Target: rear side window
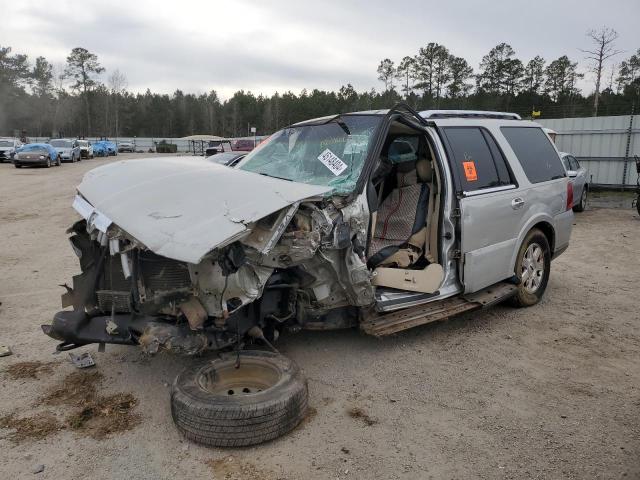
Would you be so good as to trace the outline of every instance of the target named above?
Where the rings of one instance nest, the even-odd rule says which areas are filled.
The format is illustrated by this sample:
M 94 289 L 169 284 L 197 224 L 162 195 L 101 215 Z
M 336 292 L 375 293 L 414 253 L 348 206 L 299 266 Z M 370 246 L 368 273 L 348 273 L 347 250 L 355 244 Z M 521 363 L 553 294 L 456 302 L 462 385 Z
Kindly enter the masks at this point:
M 456 171 L 456 175 L 459 180 L 462 191 L 469 192 L 482 189 L 512 184 L 511 177 L 502 153 L 489 133 L 478 127 L 444 127 L 443 131 L 452 154 L 451 158 L 452 166 Z
M 566 176 L 562 163 L 549 138 L 541 128 L 533 127 L 501 127 L 501 130 L 517 157 L 524 170 L 527 177 L 531 183 L 538 183 L 564 177 Z
M 575 171 L 579 169 L 580 167 L 580 166 L 577 160 L 573 156 L 569 156 L 570 169 Z

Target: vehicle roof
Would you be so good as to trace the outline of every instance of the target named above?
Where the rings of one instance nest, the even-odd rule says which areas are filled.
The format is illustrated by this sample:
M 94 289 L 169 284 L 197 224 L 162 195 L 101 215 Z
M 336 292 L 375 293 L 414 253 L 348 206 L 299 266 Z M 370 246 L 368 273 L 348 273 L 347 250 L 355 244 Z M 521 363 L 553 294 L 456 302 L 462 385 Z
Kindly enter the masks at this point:
M 522 122 L 521 118 L 518 114 L 505 112 L 473 110 L 426 110 L 418 112 L 421 117 L 430 120 L 450 120 L 464 121 L 465 125 L 470 120 L 488 121 L 486 120 L 515 121 Z M 380 109 L 376 110 L 358 111 L 331 115 L 310 119 L 295 123 L 290 126 L 302 126 L 326 123 L 339 116 L 356 115 L 375 115 L 380 116 L 388 114 L 391 109 Z
M 68 141 L 74 141 L 77 139 L 71 138 L 50 138 L 48 142 L 59 140 Z

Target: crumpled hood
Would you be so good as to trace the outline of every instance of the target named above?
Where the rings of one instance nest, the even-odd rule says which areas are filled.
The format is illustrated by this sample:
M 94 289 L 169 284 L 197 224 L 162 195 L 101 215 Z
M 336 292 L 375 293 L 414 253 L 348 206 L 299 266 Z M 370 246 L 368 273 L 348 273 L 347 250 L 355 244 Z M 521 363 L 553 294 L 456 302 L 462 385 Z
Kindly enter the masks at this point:
M 210 250 L 239 238 L 249 230 L 247 225 L 303 199 L 324 194 L 329 191 L 329 187 L 316 186 L 277 179 L 204 161 L 202 158 L 164 157 L 115 162 L 87 172 L 77 190 L 96 210 L 158 255 L 197 264 Z

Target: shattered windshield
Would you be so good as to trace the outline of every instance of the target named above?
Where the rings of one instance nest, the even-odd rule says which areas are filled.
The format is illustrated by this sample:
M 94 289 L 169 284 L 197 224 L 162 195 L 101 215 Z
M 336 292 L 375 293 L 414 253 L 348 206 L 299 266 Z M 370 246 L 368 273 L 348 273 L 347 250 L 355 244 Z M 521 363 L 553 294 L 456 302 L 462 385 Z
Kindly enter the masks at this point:
M 369 150 L 369 146 L 382 117 L 370 115 L 346 115 L 330 120 L 324 124 L 286 128 L 274 134 L 247 156 L 238 168 L 265 175 L 303 183 L 332 187 L 333 193 L 346 194 L 352 192 L 355 187 Z

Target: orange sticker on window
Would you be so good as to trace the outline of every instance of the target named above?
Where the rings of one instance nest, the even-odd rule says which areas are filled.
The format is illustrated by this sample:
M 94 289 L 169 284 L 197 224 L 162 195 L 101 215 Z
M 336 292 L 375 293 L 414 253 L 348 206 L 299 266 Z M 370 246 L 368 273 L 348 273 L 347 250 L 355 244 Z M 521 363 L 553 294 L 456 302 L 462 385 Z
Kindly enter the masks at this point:
M 474 161 L 464 161 L 463 164 L 464 171 L 466 179 L 468 182 L 472 182 L 477 180 L 477 173 Z

